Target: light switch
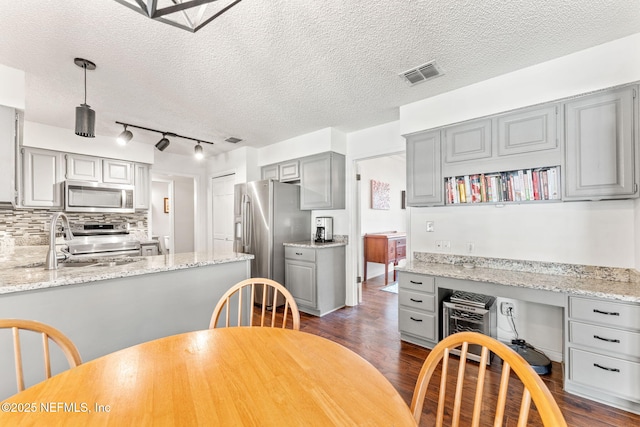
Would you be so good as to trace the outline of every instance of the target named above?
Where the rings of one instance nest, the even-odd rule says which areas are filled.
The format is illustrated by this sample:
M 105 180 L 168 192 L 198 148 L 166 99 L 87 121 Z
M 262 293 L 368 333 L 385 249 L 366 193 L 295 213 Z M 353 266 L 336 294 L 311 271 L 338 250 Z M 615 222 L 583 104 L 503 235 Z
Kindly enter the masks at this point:
M 434 232 L 434 222 L 432 221 L 427 221 L 426 224 L 426 231 L 429 232 Z

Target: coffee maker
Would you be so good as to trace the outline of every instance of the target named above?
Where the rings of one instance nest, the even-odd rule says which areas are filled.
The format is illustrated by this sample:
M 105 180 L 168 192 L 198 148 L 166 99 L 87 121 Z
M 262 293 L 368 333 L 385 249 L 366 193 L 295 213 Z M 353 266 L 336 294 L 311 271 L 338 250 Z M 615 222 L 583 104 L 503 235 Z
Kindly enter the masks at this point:
M 333 241 L 333 217 L 316 217 L 316 223 L 315 242 L 320 243 L 329 242 Z

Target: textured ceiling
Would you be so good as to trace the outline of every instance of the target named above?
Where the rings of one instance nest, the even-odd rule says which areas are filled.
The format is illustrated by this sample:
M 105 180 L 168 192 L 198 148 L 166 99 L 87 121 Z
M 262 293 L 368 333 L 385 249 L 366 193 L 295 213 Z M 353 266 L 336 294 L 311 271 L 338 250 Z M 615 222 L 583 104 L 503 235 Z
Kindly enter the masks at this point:
M 399 106 L 631 34 L 640 32 L 640 2 L 633 0 L 484 0 L 326 1 L 244 0 L 195 34 L 151 20 L 112 0 L 19 1 L 0 0 L 0 63 L 26 71 L 26 120 L 72 129 L 74 125 L 74 108 L 83 101 L 83 71 L 72 60 L 79 56 L 97 63 L 97 70 L 87 72 L 88 90 L 87 102 L 97 113 L 96 133 L 116 136 L 122 129 L 116 120 L 216 142 L 215 147 L 205 146 L 209 155 L 242 146 L 263 146 L 327 127 L 351 131 L 398 119 Z M 411 88 L 397 74 L 435 58 L 446 75 Z M 193 143 L 174 141 L 166 152 L 191 154 Z M 136 140 L 155 144 L 160 135 L 133 129 Z M 245 140 L 236 146 L 221 141 L 231 135 Z

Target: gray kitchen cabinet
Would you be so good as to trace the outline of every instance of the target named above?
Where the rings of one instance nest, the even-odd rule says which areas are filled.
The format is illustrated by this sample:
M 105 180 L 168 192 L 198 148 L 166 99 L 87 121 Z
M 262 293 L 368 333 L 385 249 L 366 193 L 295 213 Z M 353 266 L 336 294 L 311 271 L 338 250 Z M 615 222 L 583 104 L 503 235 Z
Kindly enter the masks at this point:
M 317 316 L 323 316 L 345 305 L 346 292 L 345 271 L 345 246 L 337 246 L 312 248 L 308 247 L 285 246 L 285 286 L 290 292 L 294 298 L 300 311 Z
M 443 182 L 441 168 L 441 134 L 439 130 L 434 131 L 422 132 L 406 136 L 407 182 L 407 206 L 435 206 L 444 204 L 443 189 L 444 184 Z
M 127 184 L 133 184 L 133 166 L 131 162 L 111 159 L 103 159 L 102 162 L 103 174 L 102 181 L 106 183 Z
M 149 209 L 150 205 L 150 194 L 151 190 L 150 183 L 150 172 L 149 165 L 136 163 L 134 166 L 134 176 L 135 194 L 134 192 L 135 201 L 134 205 L 135 209 Z
M 490 119 L 482 119 L 463 123 L 449 127 L 443 129 L 443 138 L 445 142 L 445 154 L 444 163 L 451 163 L 488 158 L 492 156 L 492 123 Z
M 279 180 L 282 182 L 287 182 L 296 181 L 300 179 L 299 161 L 296 160 L 286 162 L 278 164 L 279 174 Z
M 547 105 L 524 109 L 498 116 L 495 120 L 495 141 L 497 145 L 497 156 L 505 156 L 529 153 L 545 150 L 552 150 L 558 148 L 557 127 L 557 104 L 547 104 Z
M 400 272 L 398 283 L 398 314 L 399 330 L 402 340 L 432 349 L 439 341 L 438 326 L 438 319 L 439 315 L 434 277 L 414 273 Z
M 75 154 L 65 154 L 66 162 L 66 179 L 98 182 L 102 180 L 102 161 L 100 158 Z
M 567 368 L 565 372 L 565 389 L 570 392 L 585 396 L 600 402 L 613 405 L 634 412 L 640 411 L 640 384 L 637 380 L 640 376 L 640 325 L 637 321 L 640 317 L 640 305 L 610 300 L 570 296 L 568 305 L 567 338 Z
M 273 164 L 275 165 L 271 165 L 263 166 L 261 170 L 261 178 L 264 180 L 270 179 L 275 180 L 279 180 L 279 169 L 277 164 Z
M 15 160 L 15 155 L 17 144 L 16 142 L 17 116 L 15 109 L 7 106 L 0 106 L 0 203 L 8 203 L 15 204 L 16 185 L 15 180 L 16 167 Z
M 59 152 L 52 151 L 29 147 L 23 147 L 21 151 L 22 159 L 22 198 L 21 205 L 25 207 L 48 208 L 61 208 L 63 203 L 62 196 L 62 182 L 64 179 L 64 154 Z
M 345 156 L 334 152 L 327 152 L 321 154 L 305 157 L 300 159 L 300 207 L 302 210 L 325 209 L 345 209 Z
M 638 102 L 634 85 L 578 98 L 566 103 L 564 107 L 566 126 L 565 171 L 565 200 L 593 200 L 638 197 L 638 176 L 635 170 L 638 166 L 638 141 L 637 126 Z

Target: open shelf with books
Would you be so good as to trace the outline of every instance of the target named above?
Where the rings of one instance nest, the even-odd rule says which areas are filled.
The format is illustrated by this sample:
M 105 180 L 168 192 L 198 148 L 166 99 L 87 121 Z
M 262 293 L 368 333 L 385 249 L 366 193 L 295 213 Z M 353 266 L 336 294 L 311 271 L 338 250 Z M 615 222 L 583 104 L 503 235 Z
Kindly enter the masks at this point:
M 446 205 L 489 203 L 512 203 L 561 200 L 560 174 L 560 166 L 550 166 L 537 168 L 513 170 L 509 171 L 448 177 L 444 178 L 445 192 L 445 201 Z

